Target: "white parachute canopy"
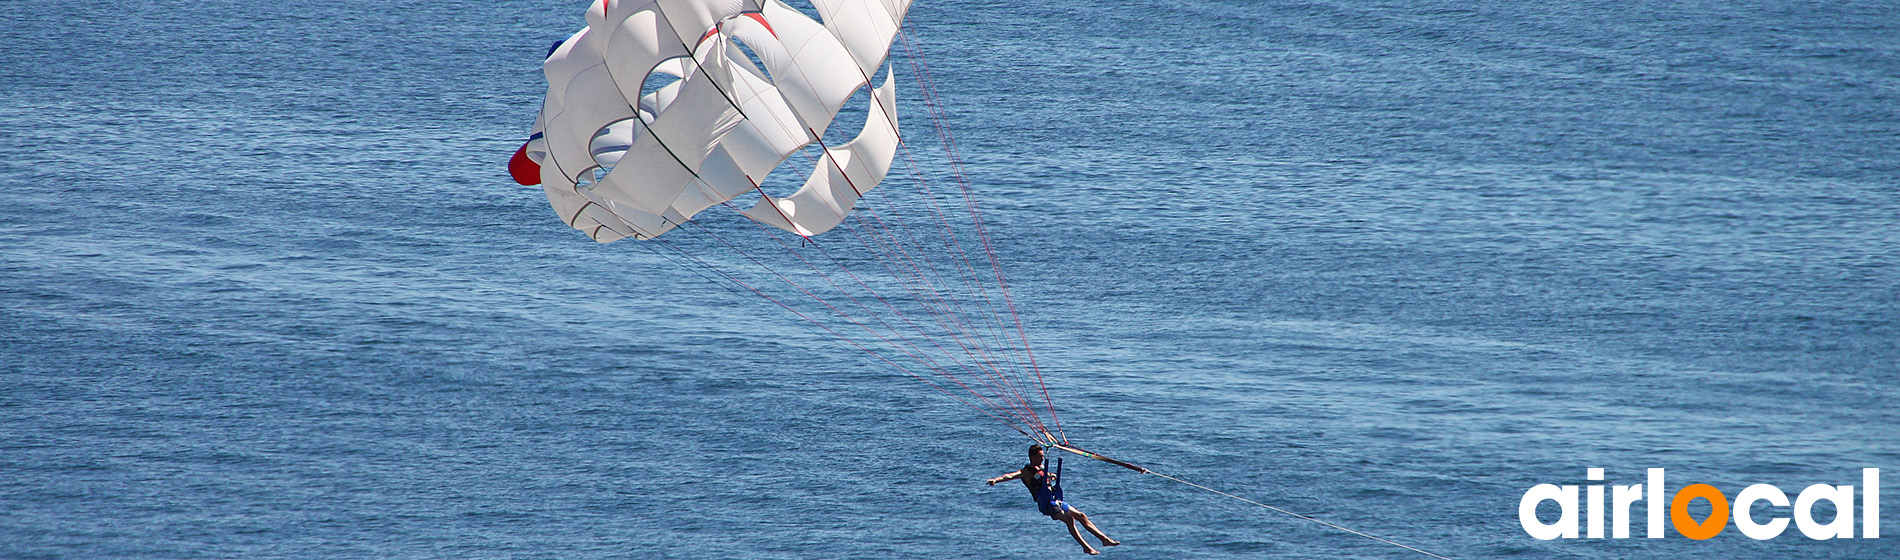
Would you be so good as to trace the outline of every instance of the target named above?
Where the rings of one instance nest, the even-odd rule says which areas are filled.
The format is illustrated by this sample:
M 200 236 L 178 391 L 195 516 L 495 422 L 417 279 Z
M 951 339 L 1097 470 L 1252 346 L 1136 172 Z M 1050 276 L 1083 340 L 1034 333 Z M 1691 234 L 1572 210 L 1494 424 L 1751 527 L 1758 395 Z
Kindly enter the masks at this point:
M 543 67 L 550 87 L 529 139 L 509 165 L 518 182 L 542 185 L 552 207 L 567 224 L 601 242 L 655 237 L 683 224 L 699 212 L 748 193 L 760 193 L 760 201 L 743 212 L 753 219 L 805 236 L 820 234 L 840 224 L 859 198 L 880 184 L 891 165 L 899 140 L 891 77 L 873 89 L 864 128 L 850 142 L 826 146 L 809 178 L 794 194 L 781 198 L 767 195 L 757 186 L 791 154 L 818 141 L 854 91 L 870 86 L 909 7 L 909 0 L 813 0 L 822 23 L 777 0 L 598 0 L 586 11 L 587 26 L 553 48 Z M 655 76 L 675 81 L 642 94 L 643 87 Z M 764 67 L 739 47 L 742 42 Z
M 596 0 L 585 14 L 587 26 L 552 48 L 544 64 L 549 89 L 529 139 L 510 162 L 510 174 L 522 184 L 540 184 L 561 220 L 599 242 L 658 238 L 714 205 L 732 207 L 750 220 L 809 238 L 842 226 L 866 196 L 886 178 L 901 144 L 892 71 L 876 82 L 910 4 L 909 0 L 814 0 L 803 12 L 778 0 Z M 1019 315 L 946 131 L 937 129 L 958 189 L 934 195 L 920 172 L 914 175 L 918 195 L 846 225 L 839 244 L 857 242 L 841 260 L 826 248 L 834 243 L 785 243 L 772 228 L 758 228 L 786 253 L 755 257 L 744 243 L 728 243 L 716 228 L 692 229 L 738 258 L 722 263 L 699 254 L 715 245 L 665 238 L 640 246 L 670 260 L 697 266 L 693 271 L 801 321 L 1042 443 L 1066 441 Z M 794 193 L 776 197 L 759 186 L 794 153 L 810 154 L 808 173 Z M 863 125 L 839 125 L 838 114 L 863 90 Z M 937 209 L 957 195 L 970 220 L 960 228 Z M 928 209 L 930 218 L 907 221 L 897 207 Z M 914 76 L 925 99 L 934 96 L 925 71 Z M 931 113 L 940 128 L 942 113 Z

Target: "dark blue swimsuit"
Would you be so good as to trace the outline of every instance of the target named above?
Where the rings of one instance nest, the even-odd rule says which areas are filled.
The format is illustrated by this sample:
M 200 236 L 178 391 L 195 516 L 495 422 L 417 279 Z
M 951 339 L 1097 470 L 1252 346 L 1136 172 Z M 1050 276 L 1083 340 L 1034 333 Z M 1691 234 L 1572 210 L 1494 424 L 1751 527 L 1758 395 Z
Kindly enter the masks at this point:
M 1052 476 L 1048 474 L 1045 467 L 1032 464 L 1025 467 L 1034 469 L 1032 473 L 1022 479 L 1031 492 L 1040 512 L 1054 519 L 1061 513 L 1075 511 L 1064 502 L 1060 483 L 1061 459 L 1058 457 L 1056 473 Z

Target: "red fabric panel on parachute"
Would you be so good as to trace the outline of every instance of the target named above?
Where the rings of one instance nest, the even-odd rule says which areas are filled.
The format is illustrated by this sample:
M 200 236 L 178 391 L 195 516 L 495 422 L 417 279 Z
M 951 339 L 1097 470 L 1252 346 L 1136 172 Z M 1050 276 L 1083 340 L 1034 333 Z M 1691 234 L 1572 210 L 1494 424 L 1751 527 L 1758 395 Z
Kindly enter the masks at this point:
M 754 12 L 740 14 L 741 15 L 752 18 L 763 26 L 771 34 L 775 37 L 777 37 L 776 32 L 771 27 L 764 17 L 762 13 Z
M 511 158 L 508 164 L 508 171 L 512 178 L 521 185 L 537 185 L 541 183 L 541 176 L 540 165 L 527 157 L 526 152 L 527 144 L 524 143 Z

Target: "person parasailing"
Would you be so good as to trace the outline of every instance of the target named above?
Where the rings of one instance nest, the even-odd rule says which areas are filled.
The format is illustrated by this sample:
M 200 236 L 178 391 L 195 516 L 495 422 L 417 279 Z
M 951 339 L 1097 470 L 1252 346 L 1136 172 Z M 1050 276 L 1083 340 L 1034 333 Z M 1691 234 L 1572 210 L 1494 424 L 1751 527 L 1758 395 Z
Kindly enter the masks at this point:
M 1118 546 L 1120 542 L 1110 538 L 1095 525 L 1084 512 L 1066 503 L 1063 499 L 1060 477 L 1061 467 L 1061 458 L 1057 459 L 1056 473 L 1048 473 L 1043 445 L 1037 444 L 1028 448 L 1029 463 L 1020 470 L 986 480 L 986 484 L 993 486 L 997 483 L 1020 478 L 1031 493 L 1041 513 L 1066 524 L 1069 533 L 1083 548 L 1085 552 L 1092 555 L 1101 553 L 1084 540 L 1077 528 L 1078 521 L 1090 533 L 1100 540 L 1103 546 Z

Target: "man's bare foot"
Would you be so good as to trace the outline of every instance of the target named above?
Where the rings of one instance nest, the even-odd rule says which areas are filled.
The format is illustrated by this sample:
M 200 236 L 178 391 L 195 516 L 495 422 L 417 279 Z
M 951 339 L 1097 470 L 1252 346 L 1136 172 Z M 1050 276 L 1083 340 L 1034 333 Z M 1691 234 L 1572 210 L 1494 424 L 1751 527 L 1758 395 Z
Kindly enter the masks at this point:
M 1103 546 L 1119 546 L 1120 542 L 1112 539 L 1104 538 L 1102 541 Z
M 1084 549 L 1085 553 L 1092 555 L 1098 555 L 1102 553 L 1098 550 L 1091 547 L 1085 547 Z

